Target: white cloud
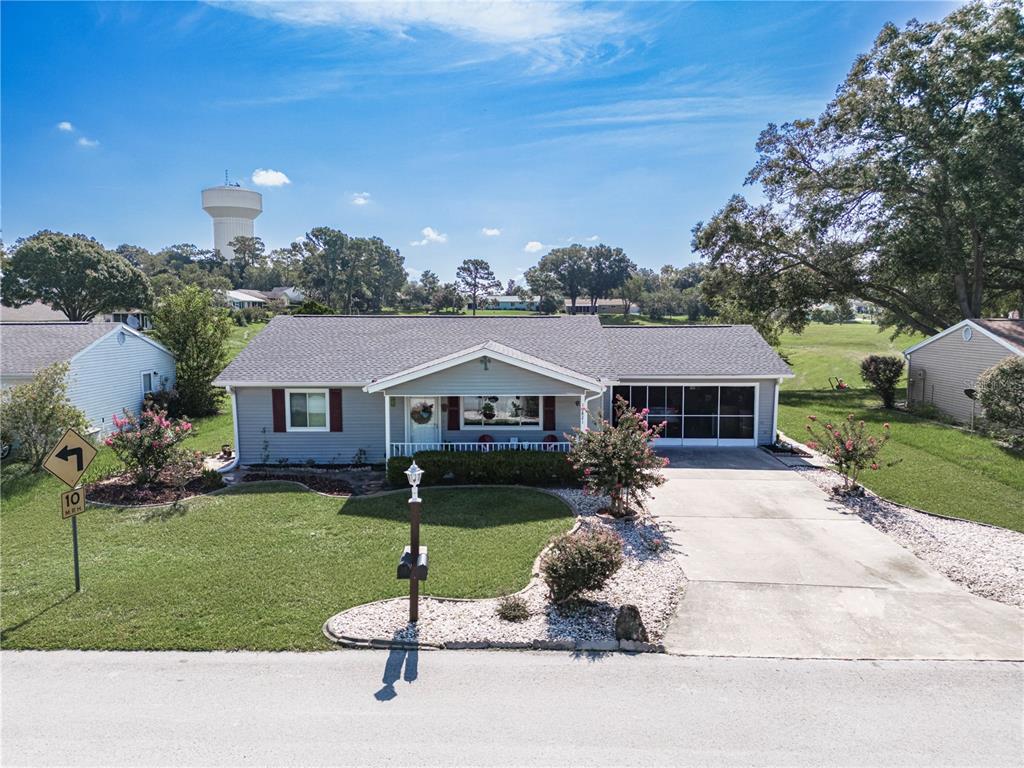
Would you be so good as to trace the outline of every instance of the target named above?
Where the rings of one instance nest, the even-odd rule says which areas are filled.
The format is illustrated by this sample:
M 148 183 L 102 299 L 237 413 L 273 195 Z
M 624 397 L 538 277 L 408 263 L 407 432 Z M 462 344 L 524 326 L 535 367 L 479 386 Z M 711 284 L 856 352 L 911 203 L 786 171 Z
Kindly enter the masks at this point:
M 82 147 L 91 148 L 97 147 L 100 143 L 98 140 L 92 139 L 82 136 L 77 139 L 77 144 Z
M 600 239 L 598 235 L 593 235 L 584 239 L 589 242 L 594 242 L 599 240 Z
M 501 235 L 501 229 L 499 228 L 484 227 L 481 231 L 484 236 L 491 237 L 496 237 Z
M 371 193 L 367 192 L 359 192 L 351 194 L 351 204 L 357 206 L 365 206 L 371 202 Z
M 422 246 L 431 243 L 443 243 L 447 242 L 447 235 L 438 231 L 431 227 L 427 226 L 420 231 L 424 239 L 417 241 L 412 241 L 409 245 L 416 246 Z
M 530 253 L 534 253 L 543 250 L 545 246 L 541 242 L 537 241 L 528 241 L 524 247 L 523 251 Z
M 62 121 L 57 124 L 57 130 L 64 132 L 74 132 L 74 127 L 72 123 L 68 121 Z
M 254 184 L 258 186 L 277 187 L 286 185 L 291 183 L 289 177 L 283 172 L 271 169 L 266 169 L 258 168 L 252 174 L 251 179 Z

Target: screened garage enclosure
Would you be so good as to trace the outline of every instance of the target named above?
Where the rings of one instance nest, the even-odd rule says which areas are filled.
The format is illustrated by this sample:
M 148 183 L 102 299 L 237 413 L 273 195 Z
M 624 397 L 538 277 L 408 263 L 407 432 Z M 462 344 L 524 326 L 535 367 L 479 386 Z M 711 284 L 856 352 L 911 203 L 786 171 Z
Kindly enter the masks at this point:
M 758 384 L 700 384 L 689 385 L 620 385 L 612 388 L 613 401 L 621 397 L 638 410 L 649 408 L 649 421 L 653 424 L 666 422 L 659 443 L 665 445 L 720 446 L 752 446 L 757 444 Z

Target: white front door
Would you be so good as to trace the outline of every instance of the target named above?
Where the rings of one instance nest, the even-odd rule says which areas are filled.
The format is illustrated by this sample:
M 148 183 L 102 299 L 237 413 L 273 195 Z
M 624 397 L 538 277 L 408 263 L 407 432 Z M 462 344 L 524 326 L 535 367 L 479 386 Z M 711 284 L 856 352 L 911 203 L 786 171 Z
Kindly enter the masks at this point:
M 419 444 L 441 442 L 440 421 L 441 414 L 438 397 L 407 397 L 406 402 L 406 414 L 409 438 L 409 442 Z

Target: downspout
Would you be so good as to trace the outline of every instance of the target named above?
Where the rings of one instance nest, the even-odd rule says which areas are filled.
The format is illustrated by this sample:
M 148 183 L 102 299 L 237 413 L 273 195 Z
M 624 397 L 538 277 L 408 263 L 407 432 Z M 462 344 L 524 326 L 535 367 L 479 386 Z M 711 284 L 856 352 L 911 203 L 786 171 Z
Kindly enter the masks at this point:
M 580 429 L 587 429 L 587 423 L 588 403 L 598 397 L 603 396 L 606 390 L 606 387 L 604 387 L 589 398 L 581 397 L 580 420 Z M 585 395 L 585 390 L 583 394 Z
M 238 426 L 237 405 L 237 400 L 234 387 L 228 385 L 227 390 L 231 398 L 232 408 L 234 451 L 234 459 L 228 464 L 216 470 L 223 474 L 234 470 L 238 466 L 240 458 L 239 430 Z
M 772 428 L 772 446 L 778 441 L 778 425 L 779 392 L 783 379 L 780 377 L 776 379 L 776 386 L 774 392 L 773 419 Z

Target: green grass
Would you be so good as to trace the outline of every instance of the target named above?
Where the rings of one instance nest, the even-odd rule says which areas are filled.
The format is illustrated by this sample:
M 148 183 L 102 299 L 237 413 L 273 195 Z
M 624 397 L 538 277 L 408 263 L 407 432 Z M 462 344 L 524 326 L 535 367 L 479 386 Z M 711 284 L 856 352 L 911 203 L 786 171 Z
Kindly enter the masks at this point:
M 407 594 L 407 583 L 395 579 L 396 560 L 408 538 L 407 493 L 347 501 L 322 497 L 284 484 L 262 484 L 177 505 L 146 510 L 114 510 L 91 507 L 79 518 L 83 593 L 73 594 L 70 523 L 59 518 L 57 499 L 61 484 L 48 476 L 19 477 L 4 473 L 0 578 L 2 585 L 2 644 L 4 648 L 317 650 L 328 647 L 320 632 L 321 623 L 335 612 L 368 601 Z M 432 556 L 425 593 L 474 599 L 510 593 L 527 585 L 535 556 L 552 536 L 571 527 L 569 508 L 549 495 L 526 489 L 428 490 L 424 504 L 422 540 Z
M 233 326 L 229 335 L 227 343 L 227 347 L 229 352 L 229 360 L 233 360 L 249 342 L 256 335 L 266 327 L 267 323 L 252 323 L 247 326 Z
M 638 326 L 661 325 L 681 325 L 690 324 L 686 315 L 674 316 L 669 316 L 656 320 L 650 318 L 644 315 L 638 315 L 615 313 L 610 313 L 606 314 L 599 314 L 598 316 L 602 325 L 634 325 Z
M 922 337 L 901 335 L 894 341 L 871 324 L 860 323 L 841 325 L 811 324 L 802 335 L 786 334 L 781 343 L 796 376 L 784 382 L 780 395 L 779 428 L 792 438 L 806 441 L 806 415 L 835 420 L 852 413 L 865 421 L 879 434 L 884 421 L 892 424 L 892 438 L 881 458 L 898 464 L 861 475 L 862 484 L 886 498 L 935 513 L 966 518 L 1024 532 L 1024 457 L 997 446 L 987 438 L 899 411 L 885 411 L 876 395 L 864 388 L 859 372 L 859 361 L 869 353 L 899 354 Z M 830 376 L 842 377 L 853 388 L 845 393 L 832 392 L 827 381 Z

